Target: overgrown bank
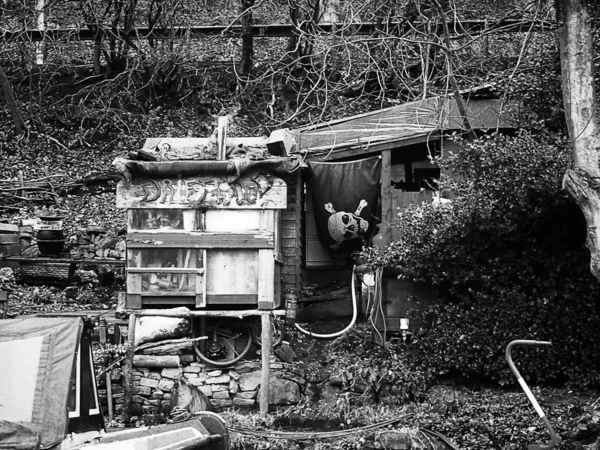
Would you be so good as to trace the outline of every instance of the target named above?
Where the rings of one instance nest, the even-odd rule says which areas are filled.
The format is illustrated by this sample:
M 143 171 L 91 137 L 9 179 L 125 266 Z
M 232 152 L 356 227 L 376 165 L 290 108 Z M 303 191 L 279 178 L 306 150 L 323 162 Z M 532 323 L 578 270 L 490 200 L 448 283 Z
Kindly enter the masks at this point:
M 423 204 L 400 212 L 396 223 L 402 238 L 381 251 L 370 249 L 365 254 L 374 267 L 392 268 L 403 277 L 439 286 L 442 298 L 434 307 L 413 312 L 413 316 L 422 319 L 426 329 L 415 346 L 424 364 L 436 374 L 451 374 L 469 378 L 493 380 L 503 385 L 513 380 L 503 360 L 504 347 L 513 339 L 531 339 L 553 341 L 553 348 L 523 350 L 524 368 L 528 380 L 538 383 L 565 383 L 574 387 L 597 386 L 600 373 L 600 334 L 598 304 L 600 285 L 590 272 L 590 256 L 584 244 L 586 233 L 583 215 L 561 189 L 561 178 L 571 162 L 566 142 L 524 132 L 516 136 L 495 135 L 463 143 L 460 151 L 439 162 L 445 174 L 453 173 L 461 176 L 442 178 L 439 188 L 444 198 L 439 204 Z

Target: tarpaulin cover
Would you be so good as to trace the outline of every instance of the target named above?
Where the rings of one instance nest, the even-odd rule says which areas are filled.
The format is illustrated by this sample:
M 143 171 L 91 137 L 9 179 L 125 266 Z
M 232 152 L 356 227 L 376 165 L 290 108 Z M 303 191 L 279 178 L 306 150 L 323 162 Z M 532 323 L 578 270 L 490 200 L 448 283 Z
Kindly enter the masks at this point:
M 115 166 L 124 173 L 126 178 L 133 177 L 163 178 L 177 176 L 185 177 L 198 176 L 209 174 L 238 176 L 250 170 L 264 170 L 274 175 L 284 175 L 297 169 L 299 165 L 298 160 L 287 158 L 271 158 L 263 160 L 235 159 L 224 161 L 178 161 L 156 162 L 129 160 L 118 158 L 115 162 Z
M 309 181 L 313 199 L 314 214 L 318 237 L 324 249 L 332 256 L 338 258 L 344 258 L 361 249 L 366 242 L 373 229 L 378 207 L 379 189 L 381 170 L 381 161 L 378 156 L 357 161 L 332 163 L 328 162 L 309 162 Z
M 34 425 L 26 425 L 8 421 L 0 420 L 0 449 L 21 450 L 39 449 L 40 441 L 40 429 Z
M 36 317 L 29 318 L 2 320 L 0 327 L 0 448 L 10 448 L 16 436 L 22 436 L 22 448 L 36 449 L 35 437 L 39 435 L 40 443 L 39 448 L 48 448 L 61 442 L 67 431 L 68 417 L 67 404 L 74 361 L 83 328 L 83 321 L 79 318 L 50 318 Z

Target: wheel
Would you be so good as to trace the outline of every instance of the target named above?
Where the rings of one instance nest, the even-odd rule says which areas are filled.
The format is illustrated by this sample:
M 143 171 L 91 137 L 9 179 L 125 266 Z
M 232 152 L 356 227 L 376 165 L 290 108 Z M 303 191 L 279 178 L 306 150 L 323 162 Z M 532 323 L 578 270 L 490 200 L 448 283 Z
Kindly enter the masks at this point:
M 276 317 L 272 322 L 272 348 L 281 343 L 283 336 L 282 328 L 279 321 Z M 254 323 L 252 327 L 252 336 L 255 343 L 260 346 L 262 345 L 261 340 L 262 331 L 261 320 L 257 319 Z
M 205 341 L 198 341 L 194 342 L 194 350 L 199 359 L 214 366 L 221 367 L 227 367 L 242 359 L 249 351 L 252 344 L 252 334 L 250 328 L 246 322 L 240 319 L 225 319 L 217 321 L 206 329 L 204 335 L 209 338 Z M 201 335 L 194 330 L 194 334 L 198 337 Z

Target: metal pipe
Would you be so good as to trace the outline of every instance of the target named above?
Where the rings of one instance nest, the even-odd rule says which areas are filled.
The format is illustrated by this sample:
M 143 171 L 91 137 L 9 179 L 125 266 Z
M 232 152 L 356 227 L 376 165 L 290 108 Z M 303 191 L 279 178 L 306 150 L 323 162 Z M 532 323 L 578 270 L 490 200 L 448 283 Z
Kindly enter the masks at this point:
M 551 440 L 549 444 L 545 445 L 541 444 L 535 444 L 528 446 L 528 450 L 546 450 L 554 448 L 557 442 L 557 436 L 551 424 L 523 378 L 514 364 L 512 360 L 511 351 L 513 346 L 518 345 L 552 345 L 552 343 L 548 341 L 522 340 L 515 340 L 510 342 L 506 348 L 506 360 L 511 370 L 516 377 L 523 390 L 532 404 L 534 408 L 542 420 L 549 432 Z

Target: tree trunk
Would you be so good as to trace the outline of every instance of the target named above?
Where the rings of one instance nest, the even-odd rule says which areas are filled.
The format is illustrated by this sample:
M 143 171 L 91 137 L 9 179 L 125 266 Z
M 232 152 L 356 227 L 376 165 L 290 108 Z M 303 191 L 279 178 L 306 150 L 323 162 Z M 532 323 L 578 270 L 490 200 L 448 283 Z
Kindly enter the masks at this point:
M 23 134 L 27 129 L 13 94 L 12 88 L 9 81 L 7 76 L 2 66 L 0 64 L 0 85 L 6 101 L 7 106 L 10 112 L 17 134 Z
M 298 28 L 300 21 L 300 9 L 296 1 L 291 0 L 289 3 L 290 22 L 293 26 L 293 27 L 289 37 L 287 46 L 286 53 L 290 54 L 295 57 L 298 52 L 298 45 L 300 37 L 300 33 Z
M 166 355 L 162 356 L 152 355 L 135 355 L 133 358 L 133 367 L 160 368 L 176 368 L 180 366 L 180 361 L 179 356 L 175 355 Z
M 594 82 L 594 58 L 592 24 L 589 1 L 585 0 L 557 0 L 556 4 L 558 13 L 563 100 L 572 151 L 574 158 L 574 169 L 567 172 L 563 180 L 563 187 L 575 200 L 584 214 L 588 226 L 586 244 L 591 254 L 591 272 L 600 281 L 600 254 L 599 250 L 600 240 L 600 171 L 599 166 L 600 136 L 598 126 L 598 118 L 595 111 L 596 105 Z
M 252 19 L 252 8 L 254 4 L 254 0 L 242 0 L 242 14 L 241 18 L 242 38 L 242 48 L 241 59 L 238 71 L 240 76 L 243 78 L 247 78 L 251 71 L 254 53 L 253 48 Z

